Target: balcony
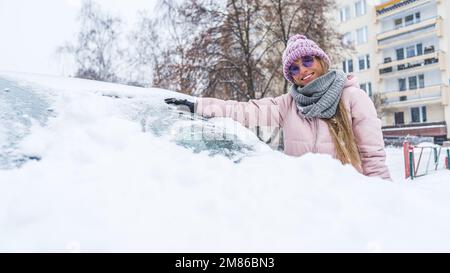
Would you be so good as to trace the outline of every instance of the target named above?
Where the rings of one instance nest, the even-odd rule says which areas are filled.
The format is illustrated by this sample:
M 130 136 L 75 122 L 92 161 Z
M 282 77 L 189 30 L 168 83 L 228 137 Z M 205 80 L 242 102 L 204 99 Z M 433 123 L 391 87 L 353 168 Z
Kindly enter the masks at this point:
M 438 122 L 411 123 L 395 125 L 382 126 L 383 137 L 388 137 L 413 136 L 420 136 L 424 137 L 428 136 L 430 137 L 443 136 L 447 135 L 447 125 L 445 121 Z
M 407 42 L 410 40 L 416 40 L 428 36 L 435 35 L 441 38 L 443 31 L 443 19 L 439 16 L 437 17 L 433 17 L 407 26 L 396 28 L 377 34 L 376 38 L 378 42 L 378 46 L 377 50 Z
M 449 87 L 443 83 L 439 85 L 429 86 L 422 88 L 412 90 L 384 92 L 383 96 L 386 100 L 385 106 L 384 104 L 382 108 L 385 109 L 402 107 L 413 106 L 419 104 L 436 104 L 438 103 L 445 106 L 448 105 L 448 99 Z
M 435 69 L 445 70 L 446 56 L 445 52 L 441 51 L 436 51 L 428 52 L 425 50 L 425 54 L 412 57 L 400 60 L 397 60 L 393 62 L 389 62 L 388 58 L 385 59 L 386 63 L 380 64 L 378 65 L 379 75 L 378 81 L 388 78 L 403 76 L 409 72 L 411 73 L 422 72 L 430 70 Z
M 385 3 L 375 6 L 377 18 L 375 19 L 379 20 L 397 13 L 406 11 L 407 10 L 417 7 L 430 2 L 430 0 L 392 0 Z M 442 0 L 438 0 L 436 2 L 441 4 Z

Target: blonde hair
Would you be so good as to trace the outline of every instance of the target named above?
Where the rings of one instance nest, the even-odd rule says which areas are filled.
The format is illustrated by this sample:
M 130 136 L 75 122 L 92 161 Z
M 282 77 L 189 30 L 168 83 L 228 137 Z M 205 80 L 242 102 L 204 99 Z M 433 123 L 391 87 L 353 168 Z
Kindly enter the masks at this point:
M 336 149 L 336 158 L 340 160 L 344 164 L 350 164 L 355 167 L 358 171 L 362 171 L 361 160 L 359 152 L 354 135 L 351 124 L 348 118 L 348 112 L 346 109 L 342 99 L 340 99 L 335 115 L 329 119 L 323 119 L 327 124 L 334 144 Z M 328 72 L 329 68 L 329 64 L 317 57 L 316 57 L 322 67 L 323 73 L 322 75 Z

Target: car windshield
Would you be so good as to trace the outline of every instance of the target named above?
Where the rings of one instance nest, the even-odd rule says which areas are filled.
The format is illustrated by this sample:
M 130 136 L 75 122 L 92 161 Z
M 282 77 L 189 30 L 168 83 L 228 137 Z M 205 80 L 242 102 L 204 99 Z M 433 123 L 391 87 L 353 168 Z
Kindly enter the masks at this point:
M 20 141 L 28 134 L 33 123 L 43 126 L 45 125 L 51 112 L 50 105 L 48 101 L 43 97 L 35 93 L 29 88 L 21 87 L 14 82 L 4 79 L 0 77 L 0 164 L 0 168 L 9 168 L 22 165 L 27 160 L 34 157 L 28 157 L 22 154 L 17 151 Z
M 221 155 L 237 163 L 243 158 L 252 154 L 265 145 L 256 138 L 250 131 L 231 120 L 218 118 L 214 119 L 208 119 L 183 112 L 165 104 L 161 98 L 170 92 L 163 90 L 149 90 L 145 96 L 141 96 L 135 92 L 124 94 L 108 88 L 101 88 L 92 83 L 90 88 L 88 83 L 80 91 L 88 90 L 92 94 L 107 99 L 106 103 L 112 103 L 119 109 L 121 117 L 139 124 L 143 132 L 167 139 L 196 153 L 206 152 L 210 156 Z M 20 150 L 21 142 L 31 131 L 32 125 L 46 126 L 50 118 L 56 116 L 60 109 L 54 109 L 53 101 L 57 100 L 60 91 L 42 86 L 14 80 L 4 77 L 0 77 L 0 162 L 0 169 L 7 169 L 21 166 L 29 160 L 41 160 L 41 154 L 27 154 Z M 70 86 L 70 80 L 66 85 Z M 70 91 L 76 93 L 76 89 Z M 120 89 L 125 87 L 115 87 Z

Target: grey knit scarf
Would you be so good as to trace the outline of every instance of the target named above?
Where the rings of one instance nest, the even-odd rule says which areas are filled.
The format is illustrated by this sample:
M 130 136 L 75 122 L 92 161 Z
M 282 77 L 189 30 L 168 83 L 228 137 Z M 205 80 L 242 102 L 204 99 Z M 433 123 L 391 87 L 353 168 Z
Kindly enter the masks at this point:
M 299 112 L 308 118 L 322 118 L 327 119 L 331 118 L 335 115 L 344 85 L 346 76 L 343 71 L 335 70 L 330 70 L 329 72 L 319 77 L 303 87 L 292 85 L 290 93 L 296 103 Z

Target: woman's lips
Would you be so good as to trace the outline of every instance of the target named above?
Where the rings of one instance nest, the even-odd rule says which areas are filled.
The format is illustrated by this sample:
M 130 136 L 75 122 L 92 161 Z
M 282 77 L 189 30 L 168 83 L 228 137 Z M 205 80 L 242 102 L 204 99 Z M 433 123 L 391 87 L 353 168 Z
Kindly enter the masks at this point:
M 313 71 L 312 73 L 303 78 L 302 77 L 302 81 L 307 81 L 311 79 L 313 78 L 311 77 L 315 74 L 314 73 Z

